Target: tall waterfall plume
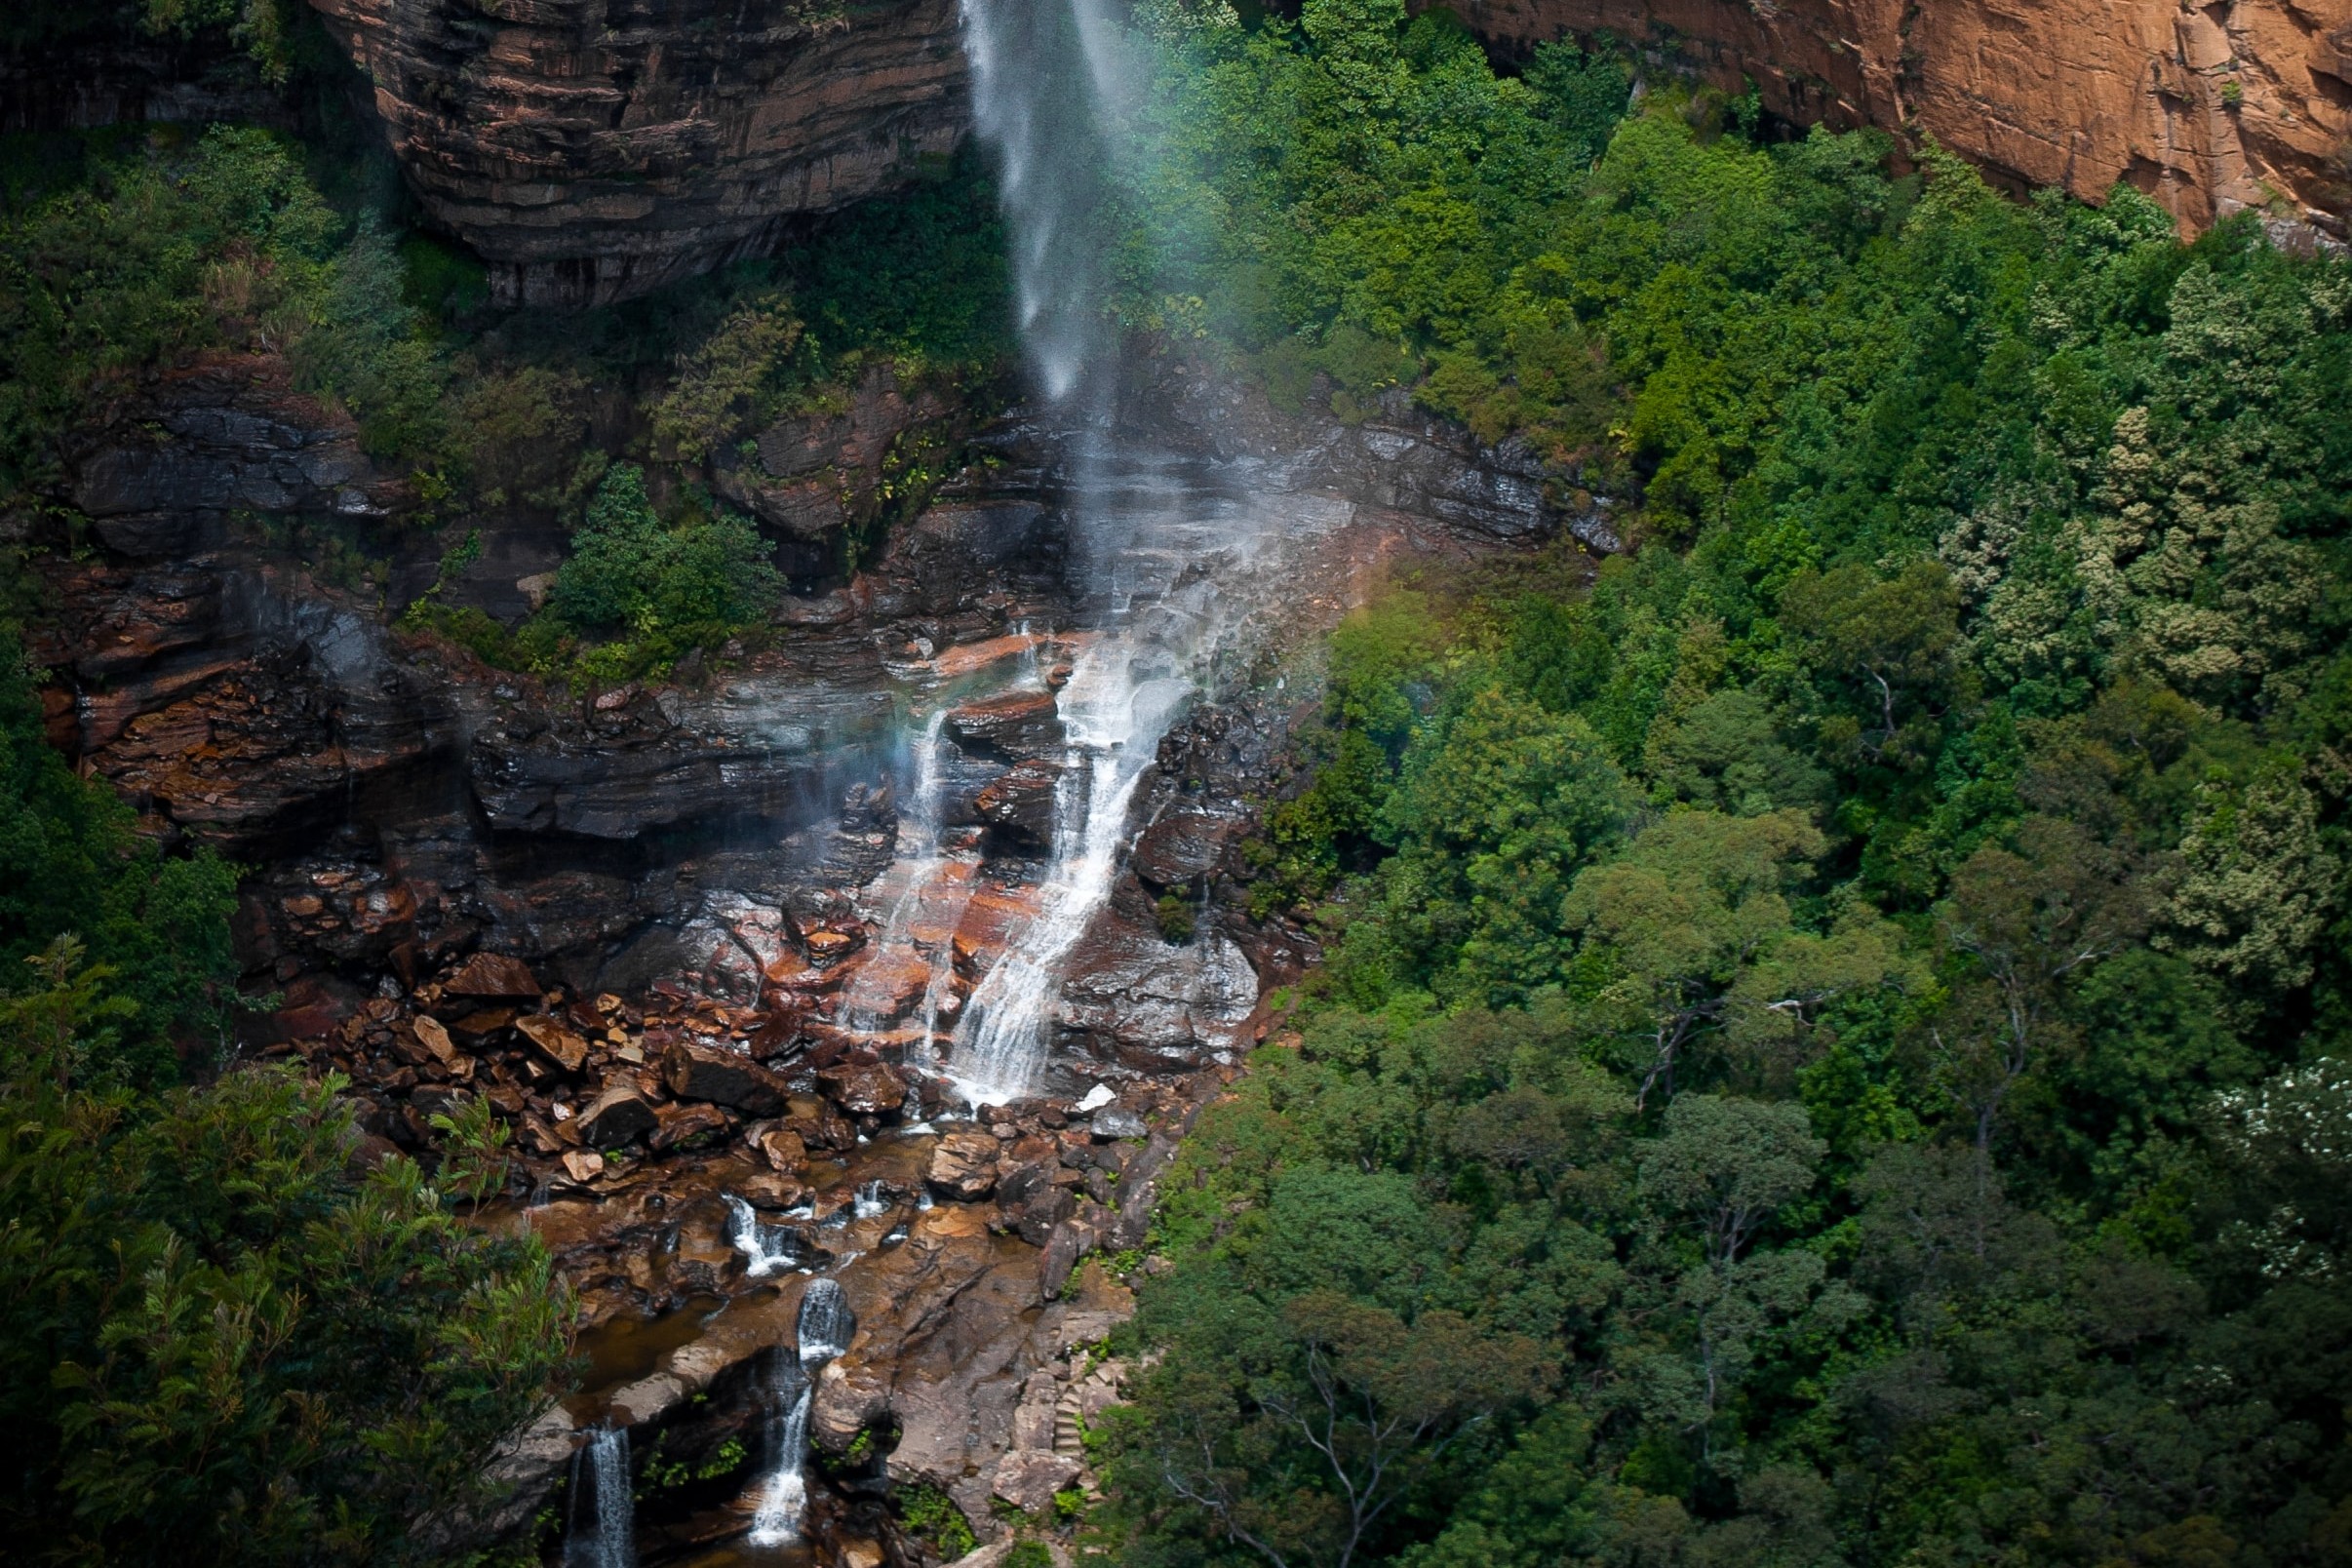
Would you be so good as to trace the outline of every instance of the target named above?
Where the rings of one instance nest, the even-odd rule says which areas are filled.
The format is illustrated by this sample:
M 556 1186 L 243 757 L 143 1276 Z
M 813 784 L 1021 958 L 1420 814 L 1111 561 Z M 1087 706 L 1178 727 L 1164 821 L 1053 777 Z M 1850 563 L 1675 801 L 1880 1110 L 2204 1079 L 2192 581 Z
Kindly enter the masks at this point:
M 1109 311 L 1109 181 L 1141 173 L 1154 156 L 1128 115 L 1148 89 L 1149 44 L 1120 22 L 1117 0 L 961 0 L 965 44 L 973 64 L 977 128 L 996 155 L 1012 254 L 1021 334 L 1046 420 L 1061 427 L 1071 536 L 1070 574 L 1088 619 L 1071 678 L 1056 698 L 1065 736 L 1050 854 L 1034 912 L 982 980 L 960 1021 L 948 1074 L 976 1104 L 1016 1099 L 1039 1088 L 1067 963 L 1111 892 L 1121 864 L 1129 810 L 1163 737 L 1266 605 L 1252 601 L 1250 580 L 1267 576 L 1261 545 L 1329 520 L 1259 505 L 1246 464 L 1216 467 L 1161 454 L 1121 427 L 1120 333 Z

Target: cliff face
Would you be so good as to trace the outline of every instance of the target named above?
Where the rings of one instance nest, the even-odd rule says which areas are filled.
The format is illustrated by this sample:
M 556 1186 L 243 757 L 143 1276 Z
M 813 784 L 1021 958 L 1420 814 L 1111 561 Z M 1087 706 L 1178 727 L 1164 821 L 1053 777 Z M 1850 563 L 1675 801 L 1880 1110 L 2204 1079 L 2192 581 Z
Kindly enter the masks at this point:
M 2010 184 L 2060 186 L 2096 201 L 2121 179 L 2149 193 L 2193 231 L 2243 208 L 2288 205 L 2286 215 L 2342 238 L 2352 180 L 2342 160 L 2352 130 L 2352 0 L 2225 0 L 2202 7 L 2152 0 L 1461 0 L 1456 9 L 1474 29 L 1506 48 L 1604 28 L 1644 47 L 1649 58 L 1737 92 L 1751 78 L 1774 112 L 1800 123 L 1867 124 L 1931 137 Z
M 766 249 L 792 217 L 834 210 L 905 179 L 920 159 L 949 153 L 962 137 L 969 116 L 955 0 L 311 0 L 373 86 L 373 103 L 410 183 L 429 215 L 488 261 L 499 302 L 569 305 L 608 302 Z

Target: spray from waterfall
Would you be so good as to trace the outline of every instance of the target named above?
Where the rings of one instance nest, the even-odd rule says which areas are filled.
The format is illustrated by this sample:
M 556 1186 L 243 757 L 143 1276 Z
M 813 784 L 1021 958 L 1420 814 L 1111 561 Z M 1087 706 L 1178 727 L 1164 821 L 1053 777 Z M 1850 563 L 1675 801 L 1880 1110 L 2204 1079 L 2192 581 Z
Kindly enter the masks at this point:
M 1000 1103 L 1036 1090 L 1045 1063 L 1053 1011 L 1073 951 L 1107 902 L 1120 864 L 1129 808 L 1168 728 L 1211 673 L 1218 642 L 1238 618 L 1219 602 L 1210 568 L 1234 561 L 1235 514 L 1200 492 L 1184 467 L 1133 450 L 1117 434 L 1120 340 L 1108 307 L 1107 181 L 1136 171 L 1139 141 L 1121 116 L 1142 99 L 1145 59 L 1112 0 L 961 0 L 965 46 L 974 69 L 976 127 L 997 155 L 1003 211 L 1010 230 L 1019 325 L 1035 381 L 1067 431 L 1074 582 L 1098 624 L 1056 701 L 1066 739 L 1057 785 L 1051 851 L 1034 913 L 984 977 L 960 1021 L 949 1072 L 968 1100 Z
M 946 857 L 942 848 L 945 725 L 948 710 L 943 702 L 931 712 L 915 745 L 912 788 L 904 794 L 899 825 L 900 844 L 912 846 L 912 858 L 904 862 L 904 879 L 874 946 L 877 955 L 888 955 L 911 943 L 915 924 L 922 918 L 926 899 L 936 897 Z M 888 964 L 870 961 L 860 968 L 842 1012 L 850 1029 L 871 1033 L 888 1027 L 895 1002 Z M 926 1013 L 938 965 L 935 960 L 925 988 Z
M 568 1518 L 564 1559 L 567 1568 L 636 1568 L 631 1463 L 627 1430 L 620 1428 L 601 1428 L 592 1432 L 587 1443 L 574 1451 L 570 1466 Z
M 821 1277 L 810 1282 L 799 1308 L 796 1331 L 797 1348 L 777 1348 L 769 1388 L 771 1466 L 748 1539 L 754 1547 L 774 1548 L 797 1540 L 807 1495 L 804 1470 L 808 1421 L 817 1377 L 825 1365 L 845 1352 L 854 1331 L 854 1320 L 839 1282 Z

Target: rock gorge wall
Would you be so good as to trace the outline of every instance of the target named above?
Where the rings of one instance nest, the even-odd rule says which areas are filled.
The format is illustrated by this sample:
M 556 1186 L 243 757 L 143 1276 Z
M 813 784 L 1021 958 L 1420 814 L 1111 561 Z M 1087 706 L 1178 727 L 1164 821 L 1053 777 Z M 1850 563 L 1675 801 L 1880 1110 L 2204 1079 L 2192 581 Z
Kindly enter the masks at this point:
M 955 0 L 310 0 L 366 76 L 391 146 L 425 211 L 488 261 L 500 302 L 570 305 L 615 300 L 771 247 L 787 224 L 900 183 L 962 141 L 971 114 Z M 1460 0 L 1455 10 L 1506 54 L 1565 34 L 1607 30 L 1637 45 L 1652 62 L 1738 93 L 1751 79 L 1774 113 L 1800 124 L 1870 125 L 1939 141 L 2017 188 L 2056 184 L 2094 202 L 2124 180 L 2155 197 L 2191 232 L 2249 206 L 2343 237 L 2352 189 L 2352 0 L 2224 0 L 2201 7 L 2148 0 Z
M 434 220 L 490 262 L 494 296 L 502 303 L 574 305 L 609 302 L 770 248 L 793 217 L 829 212 L 908 179 L 921 161 L 953 152 L 970 118 L 953 0 L 311 0 L 372 85 L 373 106 L 412 189 Z
M 2245 207 L 2274 209 L 2341 239 L 2352 190 L 2345 150 L 2352 132 L 2352 0 L 2230 0 L 2200 6 L 2162 0 L 1460 0 L 1455 9 L 1480 34 L 1509 50 L 1562 35 L 1606 29 L 1642 47 L 1649 59 L 1738 93 L 1752 79 L 1770 111 L 1800 124 L 1869 125 L 1935 139 L 2014 186 L 2057 185 L 2093 202 L 2123 180 L 2158 199 L 2191 232 Z

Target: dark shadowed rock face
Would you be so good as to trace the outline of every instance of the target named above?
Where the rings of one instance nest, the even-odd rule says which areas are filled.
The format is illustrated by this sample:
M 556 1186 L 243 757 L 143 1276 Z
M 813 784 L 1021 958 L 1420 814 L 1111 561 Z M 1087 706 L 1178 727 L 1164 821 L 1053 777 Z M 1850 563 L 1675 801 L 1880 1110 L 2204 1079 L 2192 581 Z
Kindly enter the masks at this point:
M 490 262 L 494 295 L 503 302 L 572 305 L 622 298 L 769 248 L 794 217 L 828 212 L 906 180 L 921 160 L 948 154 L 963 137 L 969 114 L 954 0 L 844 4 L 835 0 L 536 0 L 501 5 L 461 0 L 311 0 L 373 86 L 373 104 L 408 181 L 430 216 Z

